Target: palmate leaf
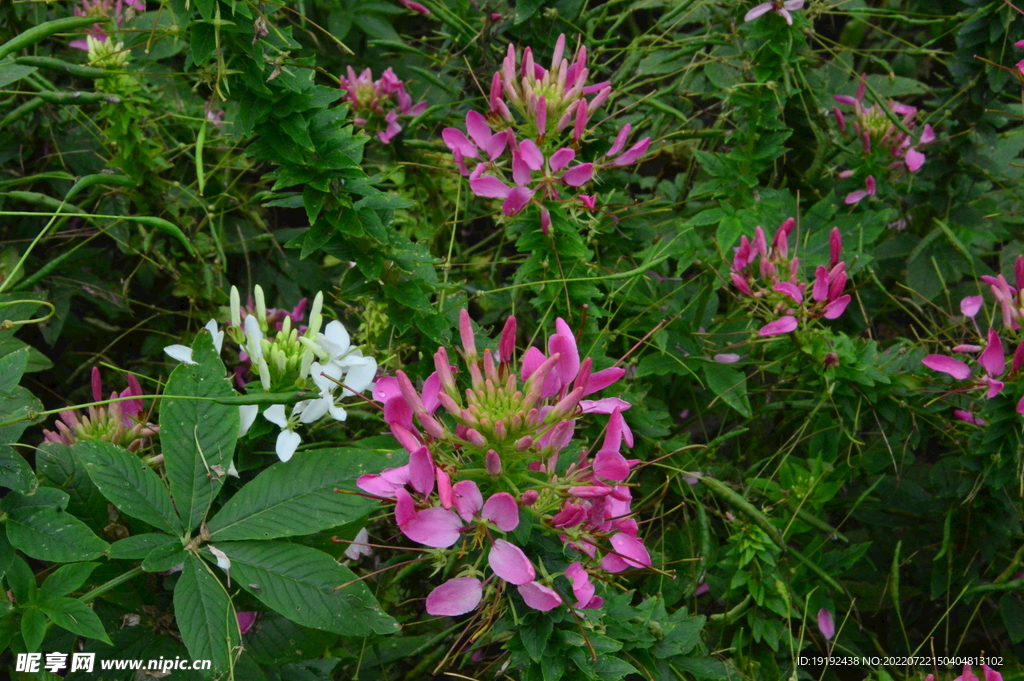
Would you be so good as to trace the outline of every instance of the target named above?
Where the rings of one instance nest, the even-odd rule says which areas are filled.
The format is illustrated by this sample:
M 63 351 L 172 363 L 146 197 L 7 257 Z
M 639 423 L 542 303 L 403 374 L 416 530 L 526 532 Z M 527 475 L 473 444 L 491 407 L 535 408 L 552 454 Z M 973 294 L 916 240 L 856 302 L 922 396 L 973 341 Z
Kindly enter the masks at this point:
M 183 531 L 181 520 L 175 511 L 167 488 L 154 471 L 136 456 L 110 442 L 82 441 L 74 444 L 71 449 L 84 465 L 91 479 L 107 499 L 126 515 L 137 518 L 168 533 L 180 535 Z
M 100 619 L 87 605 L 78 599 L 65 597 L 58 597 L 40 603 L 39 607 L 53 623 L 77 635 L 102 641 L 109 644 L 111 643 Z
M 354 480 L 361 474 L 382 469 L 383 457 L 370 451 L 348 448 L 340 448 L 301 453 L 292 460 L 275 464 L 261 473 L 231 498 L 207 525 L 213 541 L 267 539 L 308 534 L 354 521 L 365 515 L 375 503 L 369 499 L 354 494 L 338 493 L 336 489 L 355 492 Z
M 183 571 L 175 587 L 173 600 L 176 619 L 182 639 L 193 659 L 208 659 L 212 661 L 212 671 L 227 670 L 230 666 L 232 652 L 240 644 L 241 636 L 234 608 L 229 595 L 220 581 L 206 564 L 192 553 L 185 562 Z
M 387 634 L 398 632 L 399 625 L 382 611 L 367 587 L 361 581 L 339 590 L 333 589 L 356 579 L 354 573 L 323 552 L 302 545 L 279 542 L 245 541 L 220 543 L 216 546 L 230 558 L 232 577 L 245 589 L 268 606 L 296 623 L 349 636 L 367 636 L 374 633 Z
M 222 477 L 215 473 L 214 466 L 228 467 L 234 450 L 239 424 L 239 407 L 201 400 L 164 399 L 160 413 L 161 438 L 166 470 L 174 500 L 187 532 L 202 521 L 216 493 L 220 489 Z M 165 397 L 179 396 L 208 398 L 233 396 L 234 392 L 225 378 L 226 370 L 212 344 L 212 338 L 207 332 L 201 332 L 193 344 L 194 365 L 181 364 L 173 370 L 167 383 Z

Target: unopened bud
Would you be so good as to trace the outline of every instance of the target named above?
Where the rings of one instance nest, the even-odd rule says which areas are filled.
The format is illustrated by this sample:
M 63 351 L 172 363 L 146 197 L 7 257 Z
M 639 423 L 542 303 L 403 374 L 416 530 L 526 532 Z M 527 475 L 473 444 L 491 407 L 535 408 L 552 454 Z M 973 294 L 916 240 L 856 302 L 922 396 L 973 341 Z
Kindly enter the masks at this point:
M 490 449 L 485 456 L 485 467 L 488 473 L 493 477 L 500 475 L 502 467 L 500 457 L 495 449 Z
M 416 414 L 417 419 L 428 434 L 435 439 L 443 439 L 445 434 L 443 426 L 439 422 L 426 412 L 420 412 Z
M 498 349 L 498 359 L 499 363 L 507 363 L 511 362 L 515 347 L 516 333 L 516 320 L 514 316 L 510 316 L 506 321 L 500 337 Z
M 260 285 L 256 285 L 254 288 L 254 293 L 256 308 L 256 315 L 262 331 L 266 332 L 268 328 L 267 323 L 267 313 L 264 293 Z
M 524 451 L 528 449 L 532 446 L 534 437 L 527 435 L 517 441 L 516 446 L 518 451 Z
M 319 333 L 322 321 L 323 294 L 321 290 L 315 297 L 309 318 L 309 323 L 306 331 L 304 337 L 314 341 Z
M 240 295 L 236 286 L 232 286 L 230 293 L 230 302 L 231 322 L 233 327 L 240 328 L 242 324 L 240 310 Z
M 459 327 L 460 325 L 460 334 L 465 357 L 468 364 L 475 364 L 477 355 L 475 343 L 475 339 L 469 314 L 464 307 L 460 312 Z
M 466 430 L 465 439 L 470 443 L 476 446 L 481 447 L 486 446 L 487 442 L 483 435 L 475 429 L 470 428 Z
M 830 233 L 830 254 L 831 266 L 833 267 L 840 262 L 842 247 L 842 242 L 840 230 L 834 226 Z
M 522 494 L 521 501 L 521 506 L 531 506 L 535 504 L 538 499 L 539 493 L 535 490 L 527 490 Z

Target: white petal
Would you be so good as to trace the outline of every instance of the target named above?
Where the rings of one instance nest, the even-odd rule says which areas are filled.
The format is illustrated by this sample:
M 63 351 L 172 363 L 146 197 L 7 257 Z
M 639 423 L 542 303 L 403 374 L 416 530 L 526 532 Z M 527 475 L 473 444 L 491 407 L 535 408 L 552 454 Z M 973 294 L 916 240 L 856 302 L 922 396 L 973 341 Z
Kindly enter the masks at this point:
M 218 355 L 221 353 L 224 335 L 224 332 L 219 330 L 216 320 L 211 319 L 205 326 L 211 335 L 213 340 L 213 344 Z
M 227 475 L 234 477 L 239 478 L 240 476 L 234 464 L 233 459 L 230 463 L 227 471 Z
M 368 534 L 365 527 L 357 533 L 353 541 L 344 552 L 345 556 L 352 560 L 358 560 L 362 554 L 368 556 L 373 554 L 372 548 L 367 545 L 368 539 Z
M 329 409 L 329 413 L 335 420 L 340 421 L 345 421 L 347 418 L 347 414 L 346 410 L 342 407 L 337 405 L 332 404 Z
M 228 556 L 222 551 L 212 545 L 207 544 L 207 547 L 216 558 L 218 567 L 228 571 L 231 567 L 231 562 Z
M 335 381 L 329 380 L 332 378 L 340 382 L 343 375 L 343 369 L 336 363 L 332 361 L 322 365 L 318 363 L 313 363 L 311 367 L 311 377 L 321 392 L 332 393 L 337 389 L 338 385 Z
M 240 405 L 239 410 L 240 421 L 239 424 L 239 437 L 244 436 L 253 424 L 259 411 L 259 405 Z
M 269 421 L 282 428 L 287 428 L 288 424 L 288 421 L 285 414 L 285 409 L 284 405 L 277 404 L 268 408 L 263 412 L 263 416 Z
M 300 422 L 306 424 L 314 422 L 327 414 L 328 410 L 333 405 L 333 401 L 329 396 L 325 398 L 321 397 L 320 399 L 307 401 L 309 403 L 301 410 Z
M 360 364 L 352 367 L 346 376 L 344 381 L 346 388 L 344 395 L 345 396 L 361 393 L 369 387 L 372 383 L 377 370 L 377 364 L 374 358 L 368 357 Z
M 805 0 L 787 0 L 783 3 L 783 7 L 788 10 L 798 10 L 802 9 L 805 3 Z
M 164 352 L 173 359 L 178 361 L 187 365 L 194 365 L 198 363 L 192 360 L 192 350 L 190 347 L 178 344 L 164 347 Z
M 276 446 L 276 452 L 282 462 L 287 462 L 292 456 L 301 442 L 301 438 L 298 433 L 288 430 L 282 430 L 277 439 Z

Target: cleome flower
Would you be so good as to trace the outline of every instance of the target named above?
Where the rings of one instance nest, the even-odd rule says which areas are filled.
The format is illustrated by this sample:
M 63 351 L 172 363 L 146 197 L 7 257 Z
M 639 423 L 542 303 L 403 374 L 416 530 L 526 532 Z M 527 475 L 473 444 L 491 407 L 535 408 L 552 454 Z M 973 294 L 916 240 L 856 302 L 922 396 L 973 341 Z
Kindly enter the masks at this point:
M 347 74 L 339 77 L 340 87 L 346 91 L 344 100 L 351 103 L 354 116 L 354 123 L 360 127 L 367 127 L 373 119 L 383 119 L 384 129 L 376 133 L 378 138 L 382 143 L 387 144 L 404 128 L 398 123 L 399 117 L 416 117 L 425 111 L 427 105 L 424 100 L 414 105 L 403 81 L 397 78 L 392 69 L 388 68 L 375 82 L 368 67 L 357 76 L 353 68 L 347 66 Z M 420 7 L 417 3 L 411 3 Z
M 50 442 L 61 442 L 67 445 L 82 440 L 107 441 L 135 452 L 145 445 L 148 439 L 159 432 L 158 426 L 145 422 L 145 412 L 141 387 L 134 375 L 128 374 L 128 388 L 119 394 L 113 391 L 108 399 L 137 398 L 101 406 L 90 406 L 86 415 L 79 414 L 77 410 L 60 411 L 59 420 L 55 422 L 56 432 L 43 429 L 44 440 Z M 104 400 L 101 375 L 98 367 L 93 367 L 91 374 L 92 401 L 99 402 Z
M 961 311 L 967 319 L 971 319 L 979 338 L 976 342 L 960 344 L 952 348 L 954 353 L 972 357 L 979 370 L 975 372 L 969 364 L 952 356 L 940 354 L 930 354 L 922 359 L 922 364 L 931 369 L 948 375 L 959 381 L 968 381 L 963 391 L 982 391 L 985 401 L 990 400 L 1003 393 L 1011 381 L 1020 389 L 1022 372 L 1024 368 L 1024 339 L 1018 338 L 1018 344 L 1007 365 L 1007 354 L 1003 339 L 994 326 L 983 335 L 978 328 L 976 318 L 984 306 L 983 296 L 968 296 L 961 301 Z M 1021 327 L 1016 321 L 1020 316 L 1020 295 L 1018 290 L 1010 286 L 1002 274 L 995 277 L 986 275 L 981 278 L 989 283 L 994 295 L 1002 310 L 1004 327 L 1003 334 L 1009 337 L 1018 333 Z M 958 420 L 981 426 L 985 424 L 985 420 L 977 416 L 972 410 L 956 409 L 953 416 Z M 1018 286 L 1024 282 L 1024 257 L 1018 257 L 1015 266 Z M 1017 413 L 1024 415 L 1024 396 L 1020 396 L 1016 406 Z
M 847 280 L 846 263 L 841 261 L 842 239 L 838 228 L 833 228 L 830 234 L 830 262 L 828 267 L 821 265 L 816 268 L 814 282 L 810 287 L 800 279 L 800 262 L 798 257 L 789 258 L 788 238 L 796 221 L 791 217 L 781 225 L 769 247 L 761 226 L 756 227 L 753 241 L 742 235 L 740 245 L 736 248 L 730 273 L 732 284 L 754 305 L 755 311 L 773 320 L 759 328 L 758 336 L 770 336 L 788 333 L 798 328 L 801 319 L 825 318 L 835 319 L 842 315 L 851 300 L 851 296 L 844 293 Z
M 749 10 L 744 17 L 744 22 L 751 22 L 770 12 L 774 12 L 783 18 L 789 26 L 793 24 L 793 18 L 790 11 L 801 10 L 805 4 L 804 0 L 771 0 L 762 3 Z
M 425 602 L 428 614 L 456 616 L 475 610 L 487 593 L 500 593 L 513 585 L 527 606 L 544 612 L 569 602 L 577 609 L 598 608 L 603 604 L 590 577 L 652 565 L 630 513 L 631 488 L 625 483 L 638 460 L 627 460 L 621 453 L 622 446 L 633 446 L 633 435 L 621 414 L 631 406 L 621 398 L 585 399 L 617 382 L 625 372 L 616 366 L 594 372 L 591 358 L 581 360 L 575 337 L 564 320 L 556 320 L 556 333 L 549 338 L 547 352 L 531 346 L 515 370 L 515 317 L 508 318 L 495 351 L 478 352 L 468 312 L 460 314 L 461 351 L 471 386 L 460 394 L 448 350 L 442 346 L 435 355 L 435 370 L 418 391 L 404 372 L 378 380 L 372 396 L 384 404 L 384 417 L 395 437 L 410 454 L 409 464 L 360 477 L 356 484 L 366 492 L 395 502 L 394 519 L 403 535 L 414 542 L 440 550 L 438 561 L 463 564 L 456 576 L 433 589 Z M 512 540 L 525 507 L 539 519 L 533 530 L 550 534 L 579 555 L 563 572 L 552 574 L 529 557 L 530 547 Z M 558 465 L 561 454 L 573 439 L 577 420 L 589 414 L 609 415 L 603 444 L 595 454 L 583 449 L 567 467 Z M 486 552 L 486 569 L 470 558 Z M 572 591 L 559 591 L 559 578 L 564 576 Z
M 321 333 L 323 296 L 320 291 L 314 299 L 306 326 L 299 325 L 306 303 L 305 298 L 290 312 L 266 307 L 263 289 L 257 285 L 246 309 L 241 307 L 238 289 L 233 286 L 230 293 L 231 322 L 223 332 L 213 319 L 205 327 L 213 336 L 215 348 L 219 354 L 225 333 L 238 345 L 240 361 L 249 368 L 235 369 L 236 382 L 241 383 L 250 370 L 258 379 L 259 383 L 239 385 L 252 392 L 279 393 L 303 391 L 315 394 L 314 398 L 299 401 L 287 412 L 283 404 L 272 405 L 263 412 L 263 417 L 281 428 L 275 450 L 281 461 L 288 461 L 302 442 L 297 430 L 300 425 L 313 423 L 328 415 L 337 421 L 345 421 L 348 413 L 340 404 L 342 400 L 371 389 L 377 369 L 376 359 L 364 355 L 358 347 L 353 346 L 348 332 L 340 321 L 330 321 Z M 246 433 L 259 412 L 254 404 L 240 407 L 241 423 L 240 436 Z M 181 345 L 165 347 L 167 355 L 186 364 L 193 363 L 191 348 Z
M 524 49 L 521 64 L 515 47 L 510 45 L 501 70 L 493 75 L 489 100 L 490 108 L 486 116 L 475 110 L 467 112 L 465 132 L 457 128 L 445 128 L 441 137 L 452 153 L 461 173 L 469 177 L 471 190 L 479 197 L 503 199 L 502 211 L 509 216 L 517 215 L 530 203 L 536 204 L 541 210 L 542 228 L 546 231 L 551 219 L 545 204 L 553 202 L 578 202 L 589 210 L 595 209 L 595 196 L 574 192 L 593 180 L 599 169 L 632 165 L 648 152 L 651 140 L 647 137 L 624 149 L 632 128 L 628 123 L 622 127 L 610 149 L 603 155 L 579 159 L 589 122 L 613 91 L 609 82 L 587 85 L 586 47 L 580 46 L 571 63 L 564 57 L 566 39 L 563 34 L 557 41 L 550 70 L 534 63 L 531 47 Z M 471 171 L 467 162 L 471 159 L 478 161 Z
M 114 26 L 119 26 L 135 17 L 136 12 L 145 12 L 145 0 L 80 0 L 79 4 L 74 10 L 74 16 L 95 16 L 98 22 L 88 29 L 86 38 L 73 40 L 68 45 L 73 48 L 88 51 L 96 49 L 89 42 L 88 38 L 93 38 L 100 44 L 108 42 L 108 36 L 104 28 L 103 23 L 113 22 Z M 111 40 L 110 45 L 116 45 Z
M 866 83 L 862 75 L 855 97 L 844 95 L 836 95 L 832 98 L 839 104 L 853 108 L 853 120 L 848 123 L 846 114 L 837 106 L 833 110 L 841 134 L 856 140 L 862 147 L 862 155 L 855 170 L 845 170 L 838 175 L 842 178 L 864 177 L 864 190 L 855 190 L 847 194 L 845 200 L 846 204 L 854 204 L 876 193 L 876 178 L 884 176 L 896 181 L 907 172 L 915 173 L 924 165 L 927 156 L 919 149 L 935 141 L 935 133 L 930 125 L 925 124 L 916 141 L 904 129 L 913 134 L 916 127 L 915 118 L 918 112 L 916 107 L 890 101 L 884 106 L 880 104 L 864 106 Z M 894 119 L 900 120 L 903 129 L 894 123 Z

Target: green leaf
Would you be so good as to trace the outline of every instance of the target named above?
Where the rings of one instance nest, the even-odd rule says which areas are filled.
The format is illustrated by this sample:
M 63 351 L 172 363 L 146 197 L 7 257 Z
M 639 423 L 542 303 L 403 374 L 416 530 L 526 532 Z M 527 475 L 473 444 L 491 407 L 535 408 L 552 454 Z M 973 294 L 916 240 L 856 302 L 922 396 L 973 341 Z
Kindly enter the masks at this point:
M 357 492 L 353 481 L 362 474 L 380 469 L 382 456 L 364 450 L 345 448 L 300 453 L 291 461 L 277 463 L 261 473 L 234 495 L 207 524 L 211 537 L 214 541 L 231 540 L 267 539 L 308 534 L 351 522 L 365 516 L 374 504 L 371 500 L 353 493 L 338 493 L 336 489 Z
M 173 536 L 161 533 L 146 533 L 129 537 L 112 544 L 108 553 L 109 559 L 136 560 L 141 560 L 149 556 L 157 548 L 172 544 L 180 545 L 180 540 Z
M 99 640 L 111 645 L 110 640 L 98 616 L 84 603 L 78 599 L 62 597 L 48 600 L 40 603 L 39 607 L 50 619 L 53 623 L 77 635 Z
M 0 444 L 0 488 L 7 488 L 23 494 L 30 494 L 36 487 L 38 482 L 30 466 L 14 448 L 6 444 Z
M 1000 598 L 999 605 L 1000 614 L 1008 635 L 1012 643 L 1018 643 L 1024 640 L 1024 610 L 1016 594 L 1010 593 L 1006 593 Z
M 16 555 L 12 547 L 4 534 L 0 533 L 0 578 L 3 578 L 12 565 Z
M 318 550 L 300 545 L 272 542 L 225 542 L 216 546 L 231 559 L 233 576 L 238 583 L 266 605 L 299 624 L 350 636 L 367 636 L 373 633 L 386 634 L 395 633 L 400 626 L 382 611 L 369 590 L 361 581 L 335 591 L 336 587 L 353 581 L 357 578 L 348 568 L 340 565 L 330 556 Z
M 18 385 L 27 366 L 29 354 L 28 347 L 22 349 L 0 357 L 0 394 L 8 394 Z
M 210 24 L 198 23 L 194 23 L 190 25 L 191 33 L 190 39 L 191 51 L 191 61 L 198 66 L 206 62 L 216 52 L 216 36 L 214 27 Z
M 40 484 L 60 490 L 68 494 L 67 511 L 96 529 L 109 523 L 108 503 L 90 478 L 82 462 L 75 458 L 69 445 L 58 442 L 44 442 L 37 451 L 35 459 L 36 471 L 40 479 Z
M 170 533 L 179 535 L 183 533 L 182 523 L 174 509 L 170 496 L 164 484 L 153 470 L 137 456 L 109 442 L 81 441 L 72 445 L 72 451 L 83 463 L 91 479 L 107 499 L 123 513 Z
M 47 577 L 39 591 L 40 599 L 51 599 L 66 596 L 80 588 L 99 564 L 95 563 L 76 563 L 62 566 Z
M 25 561 L 19 557 L 15 556 L 9 568 L 6 576 L 8 585 L 18 602 L 24 605 L 35 601 L 37 590 L 35 577 L 31 569 Z
M 212 471 L 213 466 L 228 467 L 232 457 L 239 426 L 239 407 L 198 400 L 164 399 L 160 414 L 161 438 L 165 460 L 165 468 L 177 509 L 187 531 L 197 526 L 203 519 L 223 479 Z M 201 332 L 192 345 L 194 365 L 181 364 L 173 370 L 166 385 L 165 396 L 207 397 L 229 397 L 235 394 L 225 377 L 226 370 L 212 344 L 210 333 Z
M 173 600 L 176 619 L 183 641 L 193 659 L 210 659 L 214 671 L 226 670 L 231 666 L 232 652 L 240 644 L 241 638 L 236 616 L 230 597 L 224 587 L 208 566 L 194 554 L 190 554 L 185 563 L 184 569 L 175 587 Z
M 21 632 L 27 651 L 32 652 L 37 651 L 45 635 L 47 626 L 47 617 L 42 611 L 33 606 L 26 609 L 22 612 L 21 627 Z
M 519 632 L 523 645 L 530 657 L 536 662 L 540 662 L 545 656 L 544 654 L 553 629 L 553 622 L 551 617 L 536 617 L 528 625 L 521 628 Z
M 185 562 L 189 554 L 184 549 L 179 541 L 175 541 L 160 545 L 150 551 L 141 564 L 141 568 L 147 572 L 161 572 L 169 570 Z
M 95 535 L 89 527 L 61 509 L 67 501 L 67 495 L 57 490 L 41 487 L 33 497 L 25 497 L 13 491 L 4 499 L 3 508 L 8 512 L 7 536 L 13 546 L 32 558 L 61 563 L 84 561 L 95 559 L 109 547 L 107 543 Z M 58 493 L 62 500 L 58 506 L 50 493 Z
M 748 419 L 751 415 L 751 408 L 747 392 L 745 374 L 735 369 L 716 362 L 704 363 L 704 372 L 707 379 L 709 388 L 728 405 Z

